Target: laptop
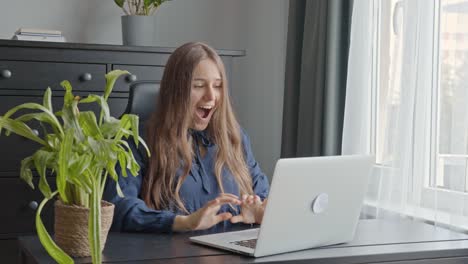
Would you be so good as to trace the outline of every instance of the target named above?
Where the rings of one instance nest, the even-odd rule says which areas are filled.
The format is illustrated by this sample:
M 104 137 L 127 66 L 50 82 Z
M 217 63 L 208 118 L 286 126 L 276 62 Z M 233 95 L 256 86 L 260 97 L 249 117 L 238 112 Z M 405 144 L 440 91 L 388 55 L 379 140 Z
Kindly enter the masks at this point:
M 371 168 L 375 160 L 373 156 L 351 155 L 353 156 L 334 156 L 279 159 L 275 168 L 267 204 L 260 228 L 189 237 L 191 241 L 197 243 L 235 252 L 249 256 L 258 257 L 348 242 L 352 241 L 357 226 Z

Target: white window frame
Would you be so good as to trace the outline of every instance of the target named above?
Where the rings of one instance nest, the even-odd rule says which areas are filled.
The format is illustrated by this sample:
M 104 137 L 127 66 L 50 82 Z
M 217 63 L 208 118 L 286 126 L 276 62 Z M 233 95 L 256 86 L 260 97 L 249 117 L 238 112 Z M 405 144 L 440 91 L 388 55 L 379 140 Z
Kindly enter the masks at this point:
M 441 94 L 439 86 L 441 86 L 440 77 L 441 67 L 439 50 L 440 46 L 440 32 L 441 0 L 434 0 L 435 4 L 434 21 L 434 32 L 433 41 L 434 45 L 433 58 L 434 63 L 433 64 L 433 76 L 431 120 L 431 134 L 430 143 L 431 149 L 430 153 L 431 155 L 428 167 L 430 168 L 429 177 L 424 177 L 424 186 L 422 189 L 423 202 L 426 205 L 437 204 L 437 208 L 447 212 L 447 218 L 450 218 L 450 213 L 454 207 L 459 207 L 468 206 L 468 193 L 461 192 L 442 188 L 433 187 L 431 181 L 434 181 L 438 175 L 438 166 L 437 166 L 439 151 L 440 112 L 439 109 Z M 468 215 L 468 208 L 463 208 L 463 212 L 459 213 L 462 215 Z M 458 201 L 460 205 L 454 205 L 454 201 Z M 467 222 L 464 226 L 468 226 Z M 466 216 L 465 220 L 468 220 Z
M 431 179 L 435 179 L 437 171 L 437 155 L 439 146 L 438 138 L 439 126 L 438 128 L 439 113 L 438 109 L 440 96 L 439 92 L 440 82 L 439 75 L 440 71 L 439 54 L 440 10 L 440 0 L 431 0 L 428 4 L 434 4 L 434 10 L 432 18 L 433 25 L 432 38 L 432 44 L 425 47 L 431 49 L 432 59 L 431 80 L 431 88 L 429 109 L 423 111 L 430 111 L 430 124 L 418 124 L 423 127 L 426 126 L 431 129 L 422 130 L 424 136 L 421 136 L 420 140 L 415 141 L 414 152 L 426 153 L 423 155 L 415 155 L 415 164 L 414 172 L 420 174 L 420 177 L 411 177 L 413 203 L 407 206 L 406 212 L 401 212 L 401 208 L 382 208 L 391 211 L 396 211 L 410 215 L 414 217 L 464 229 L 468 230 L 468 217 L 457 217 L 455 220 L 450 213 L 450 208 L 453 208 L 453 201 L 459 201 L 464 211 L 464 215 L 468 215 L 468 194 L 434 187 L 431 186 Z M 371 123 L 370 140 L 371 153 L 376 154 L 377 138 L 377 120 L 379 108 L 378 103 L 380 84 L 380 47 L 381 11 L 381 2 L 386 0 L 378 0 L 374 2 L 374 21 L 373 40 L 372 63 L 370 119 Z M 376 169 L 377 173 L 388 173 L 391 168 L 385 167 L 377 164 Z M 366 207 L 372 207 L 378 206 L 366 200 Z M 433 209 L 435 203 L 437 211 Z M 429 146 L 428 151 L 423 150 Z M 375 185 L 371 187 L 377 189 Z M 416 203 L 413 201 L 421 201 Z M 383 207 L 380 203 L 379 207 Z

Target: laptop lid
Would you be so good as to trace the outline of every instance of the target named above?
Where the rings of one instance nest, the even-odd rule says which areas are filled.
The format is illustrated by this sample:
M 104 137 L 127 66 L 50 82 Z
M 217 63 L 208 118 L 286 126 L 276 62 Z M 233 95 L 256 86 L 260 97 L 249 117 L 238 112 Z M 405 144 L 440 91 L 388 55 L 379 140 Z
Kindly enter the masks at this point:
M 281 159 L 277 162 L 261 227 L 242 231 L 221 233 L 190 237 L 190 241 L 257 257 L 347 242 L 352 240 L 357 225 L 371 167 L 375 158 L 371 156 L 329 156 L 327 157 L 316 157 Z M 244 242 L 257 238 L 255 249 L 241 246 L 236 242 Z
M 336 156 L 281 159 L 277 162 L 275 169 L 267 206 L 265 211 L 256 246 L 254 256 L 262 256 L 316 247 L 352 241 L 359 217 L 361 208 L 366 190 L 371 167 L 374 162 L 374 156 L 355 156 Z

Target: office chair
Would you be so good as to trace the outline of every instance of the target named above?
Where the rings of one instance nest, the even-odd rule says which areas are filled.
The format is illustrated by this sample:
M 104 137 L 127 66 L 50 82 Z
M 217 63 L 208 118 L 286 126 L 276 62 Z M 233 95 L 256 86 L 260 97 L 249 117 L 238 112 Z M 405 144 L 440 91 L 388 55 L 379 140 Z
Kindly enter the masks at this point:
M 145 127 L 145 123 L 150 117 L 156 106 L 156 99 L 159 94 L 160 85 L 158 81 L 138 81 L 131 84 L 129 88 L 129 98 L 124 114 L 135 114 L 139 116 L 139 129 L 140 133 L 144 138 Z

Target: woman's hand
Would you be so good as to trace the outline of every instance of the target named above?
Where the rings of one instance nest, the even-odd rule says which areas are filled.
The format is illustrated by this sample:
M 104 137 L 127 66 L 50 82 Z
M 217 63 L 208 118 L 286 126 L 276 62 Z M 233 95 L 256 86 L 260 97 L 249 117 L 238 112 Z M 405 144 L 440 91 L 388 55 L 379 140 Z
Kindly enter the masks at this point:
M 217 214 L 223 204 L 229 204 L 237 205 L 242 204 L 238 197 L 232 194 L 222 194 L 215 199 L 209 202 L 203 207 L 191 214 L 186 216 L 179 215 L 175 218 L 173 226 L 173 231 L 183 231 L 200 230 L 207 229 L 217 224 L 222 221 L 229 220 L 232 216 L 232 214 L 228 212 Z
M 241 210 L 240 214 L 231 218 L 232 223 L 244 222 L 242 223 L 252 224 L 254 223 L 261 224 L 263 217 L 264 212 L 267 202 L 267 198 L 262 202 L 260 197 L 256 195 L 243 195 L 242 200 Z

